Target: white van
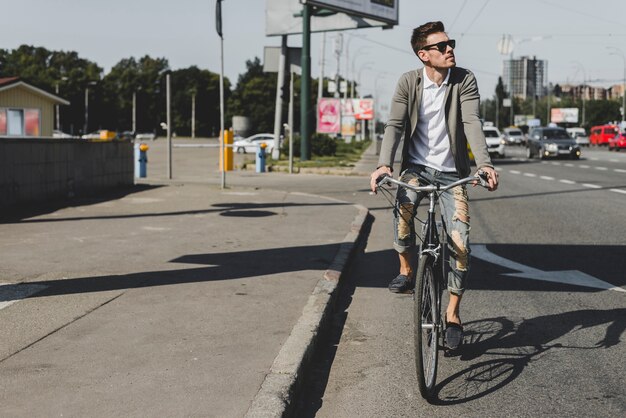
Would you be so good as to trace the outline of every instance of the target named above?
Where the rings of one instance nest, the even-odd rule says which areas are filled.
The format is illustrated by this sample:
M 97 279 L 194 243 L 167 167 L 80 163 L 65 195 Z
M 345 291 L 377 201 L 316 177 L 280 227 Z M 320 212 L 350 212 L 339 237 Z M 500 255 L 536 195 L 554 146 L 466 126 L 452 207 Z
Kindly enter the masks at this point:
M 566 128 L 567 133 L 569 134 L 571 138 L 575 140 L 576 143 L 580 146 L 589 146 L 589 138 L 584 128 L 580 127 L 575 127 L 571 128 Z
M 485 136 L 487 144 L 488 150 L 490 156 L 497 156 L 503 159 L 505 155 L 504 146 L 505 148 L 504 142 L 505 142 L 498 128 L 494 126 L 489 126 L 486 122 L 483 128 L 483 132 Z

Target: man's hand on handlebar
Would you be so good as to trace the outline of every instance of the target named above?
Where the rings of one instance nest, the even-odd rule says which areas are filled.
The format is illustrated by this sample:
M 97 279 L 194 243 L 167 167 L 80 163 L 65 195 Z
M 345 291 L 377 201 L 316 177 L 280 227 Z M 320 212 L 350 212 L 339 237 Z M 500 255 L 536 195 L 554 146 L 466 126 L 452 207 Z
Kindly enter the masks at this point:
M 489 191 L 493 191 L 497 190 L 499 182 L 498 179 L 498 174 L 496 170 L 490 167 L 483 167 L 478 170 L 477 175 L 483 178 L 487 183 L 487 188 Z
M 381 177 L 385 175 L 392 176 L 392 172 L 390 167 L 386 166 L 382 166 L 377 169 L 371 174 L 370 182 L 370 186 L 373 193 L 377 193 L 377 184 Z

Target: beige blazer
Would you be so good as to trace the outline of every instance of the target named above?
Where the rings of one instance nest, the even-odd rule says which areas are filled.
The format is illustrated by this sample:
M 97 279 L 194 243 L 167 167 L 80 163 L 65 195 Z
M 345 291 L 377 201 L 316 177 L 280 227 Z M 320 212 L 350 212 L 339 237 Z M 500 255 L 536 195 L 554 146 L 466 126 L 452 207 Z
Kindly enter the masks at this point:
M 477 167 L 493 167 L 488 151 L 479 114 L 479 96 L 477 83 L 473 74 L 465 68 L 453 67 L 451 71 L 445 97 L 445 119 L 452 152 L 457 170 L 461 178 L 469 176 L 471 171 L 470 162 L 467 147 L 468 141 L 474 155 Z M 385 130 L 379 158 L 378 166 L 388 166 L 393 169 L 393 164 L 396 152 L 401 140 L 405 139 L 402 152 L 401 173 L 405 169 L 408 163 L 408 145 L 416 129 L 422 97 L 423 85 L 422 78 L 423 68 L 404 73 L 398 81 L 391 105 L 389 118 L 385 126 Z

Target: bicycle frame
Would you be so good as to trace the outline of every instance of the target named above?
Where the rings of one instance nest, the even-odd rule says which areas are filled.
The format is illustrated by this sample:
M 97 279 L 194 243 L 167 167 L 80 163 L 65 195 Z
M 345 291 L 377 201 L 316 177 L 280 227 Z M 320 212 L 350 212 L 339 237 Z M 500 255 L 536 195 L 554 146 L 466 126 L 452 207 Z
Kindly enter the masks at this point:
M 445 325 L 441 315 L 443 291 L 447 286 L 446 279 L 449 260 L 445 260 L 448 242 L 445 221 L 442 219 L 440 232 L 436 220 L 436 206 L 440 192 L 444 192 L 462 184 L 472 183 L 487 187 L 487 179 L 479 171 L 479 176 L 465 178 L 444 186 L 437 183 L 424 186 L 417 186 L 400 181 L 388 176 L 383 177 L 377 184 L 393 183 L 416 192 L 427 194 L 429 199 L 428 213 L 426 221 L 422 225 L 421 242 L 419 246 L 418 265 L 415 281 L 414 302 L 414 320 L 415 356 L 417 374 L 420 392 L 424 398 L 429 399 L 433 396 L 436 382 L 438 352 L 442 346 Z

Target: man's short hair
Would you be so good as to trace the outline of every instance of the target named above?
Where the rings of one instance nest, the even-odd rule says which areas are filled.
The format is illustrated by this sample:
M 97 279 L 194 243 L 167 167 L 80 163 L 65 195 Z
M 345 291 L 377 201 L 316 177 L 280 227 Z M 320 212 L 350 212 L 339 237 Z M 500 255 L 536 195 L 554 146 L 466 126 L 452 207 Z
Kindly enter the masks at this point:
M 426 45 L 426 40 L 429 35 L 434 33 L 445 32 L 444 24 L 440 21 L 426 23 L 414 29 L 411 39 L 411 45 L 416 55 L 418 51 Z

